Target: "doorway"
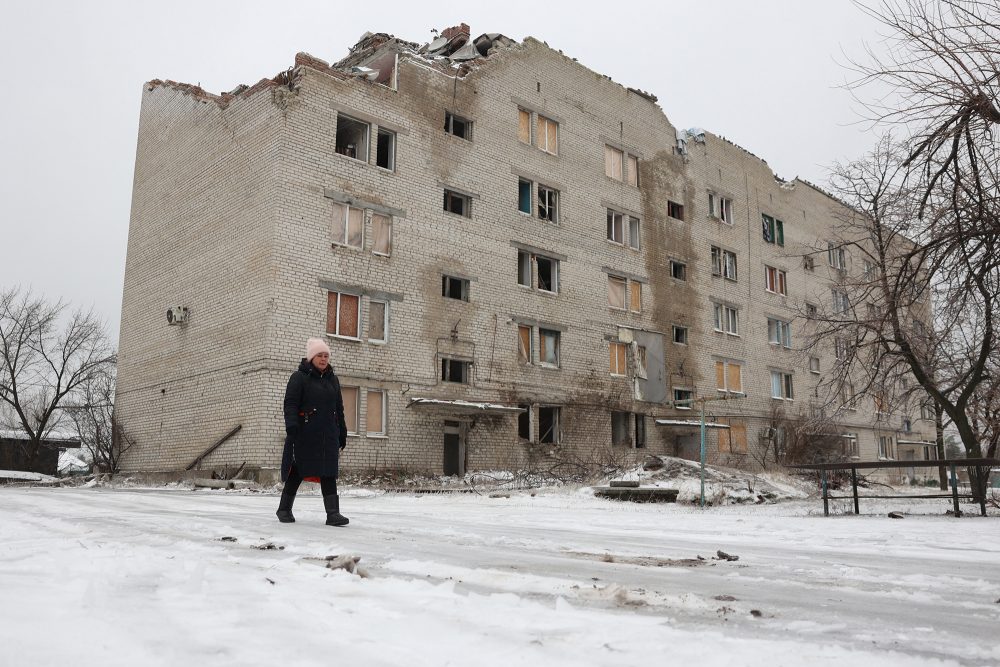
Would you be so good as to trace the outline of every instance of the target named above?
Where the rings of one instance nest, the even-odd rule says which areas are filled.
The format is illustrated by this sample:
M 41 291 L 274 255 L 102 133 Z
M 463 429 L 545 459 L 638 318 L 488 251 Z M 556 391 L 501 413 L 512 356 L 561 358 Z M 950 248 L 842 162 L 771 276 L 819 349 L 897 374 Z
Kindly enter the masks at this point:
M 466 461 L 465 430 L 460 422 L 445 421 L 443 432 L 443 474 L 447 476 L 464 476 L 466 469 Z

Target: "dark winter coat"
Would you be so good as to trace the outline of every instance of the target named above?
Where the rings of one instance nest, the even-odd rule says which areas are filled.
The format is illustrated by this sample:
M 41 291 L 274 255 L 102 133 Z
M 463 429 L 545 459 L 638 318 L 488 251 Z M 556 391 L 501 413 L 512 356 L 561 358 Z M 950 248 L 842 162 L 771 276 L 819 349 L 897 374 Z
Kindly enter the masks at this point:
M 296 466 L 303 477 L 337 477 L 339 468 L 339 451 L 346 446 L 347 429 L 340 383 L 330 366 L 322 373 L 308 361 L 303 358 L 298 369 L 290 376 L 284 399 L 284 413 L 286 436 L 282 460 L 281 478 L 285 481 L 292 465 Z

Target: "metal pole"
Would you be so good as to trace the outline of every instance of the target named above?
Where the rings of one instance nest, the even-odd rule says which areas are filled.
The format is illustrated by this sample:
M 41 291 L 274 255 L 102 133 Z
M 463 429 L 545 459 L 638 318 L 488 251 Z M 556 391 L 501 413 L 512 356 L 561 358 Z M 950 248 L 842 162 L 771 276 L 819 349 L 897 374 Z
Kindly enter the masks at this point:
M 821 472 L 822 492 L 823 501 L 824 507 L 824 516 L 829 516 L 828 493 L 827 472 L 824 468 Z
M 857 484 L 857 468 L 852 468 L 851 470 L 853 497 L 855 514 L 858 515 L 859 513 L 859 500 Z
M 954 508 L 954 516 L 957 518 L 962 514 L 959 506 L 957 473 L 955 464 L 951 464 L 950 466 L 952 493 Z
M 700 428 L 700 483 L 701 487 L 700 498 L 700 507 L 704 509 L 705 503 L 705 475 L 706 447 L 705 436 L 706 432 L 705 421 L 705 402 L 702 398 L 701 403 Z

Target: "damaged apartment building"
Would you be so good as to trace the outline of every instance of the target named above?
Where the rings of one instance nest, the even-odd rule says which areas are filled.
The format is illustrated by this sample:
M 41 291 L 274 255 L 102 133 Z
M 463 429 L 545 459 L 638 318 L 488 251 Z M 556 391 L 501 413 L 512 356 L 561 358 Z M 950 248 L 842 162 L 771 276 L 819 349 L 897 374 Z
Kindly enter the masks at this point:
M 124 289 L 116 409 L 130 441 L 122 470 L 151 473 L 242 467 L 264 478 L 276 477 L 283 441 L 282 397 L 308 337 L 325 334 L 343 389 L 350 434 L 341 467 L 350 470 L 399 469 L 454 475 L 477 469 L 513 469 L 544 460 L 601 462 L 647 453 L 698 458 L 700 397 L 706 401 L 709 462 L 756 469 L 781 447 L 777 416 L 805 417 L 821 409 L 819 387 L 839 352 L 797 348 L 808 332 L 801 312 L 828 306 L 837 272 L 859 270 L 842 251 L 826 251 L 828 231 L 840 203 L 806 182 L 778 180 L 765 163 L 715 134 L 674 128 L 651 94 L 620 85 L 531 37 L 519 42 L 494 33 L 473 37 L 464 23 L 423 46 L 383 34 L 367 34 L 335 65 L 300 52 L 290 70 L 218 96 L 188 84 L 153 79 L 143 87 Z M 854 397 L 830 430 L 846 456 L 927 458 L 933 427 L 926 414 L 877 414 L 869 402 Z

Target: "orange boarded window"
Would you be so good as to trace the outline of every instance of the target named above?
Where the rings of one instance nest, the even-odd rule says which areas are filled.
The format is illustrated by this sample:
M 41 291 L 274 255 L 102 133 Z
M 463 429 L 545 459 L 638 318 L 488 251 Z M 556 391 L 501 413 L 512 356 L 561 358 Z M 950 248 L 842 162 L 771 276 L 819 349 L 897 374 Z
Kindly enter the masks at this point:
M 609 345 L 609 372 L 613 375 L 626 375 L 626 344 L 612 341 Z
M 519 121 L 518 138 L 522 143 L 531 144 L 531 113 L 524 109 L 519 109 Z
M 328 292 L 327 322 L 327 333 L 346 337 L 359 338 L 359 306 L 360 296 L 334 292 Z
M 385 424 L 385 393 L 381 390 L 369 390 L 367 393 L 366 430 L 368 435 L 383 435 L 386 433 Z
M 342 395 L 344 406 L 344 413 L 348 433 L 357 433 L 358 411 L 358 401 L 359 391 L 358 387 L 354 387 L 342 386 Z

